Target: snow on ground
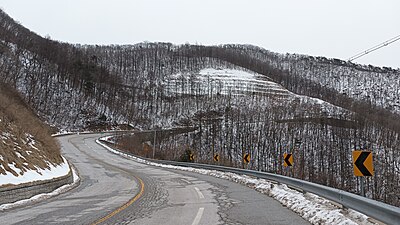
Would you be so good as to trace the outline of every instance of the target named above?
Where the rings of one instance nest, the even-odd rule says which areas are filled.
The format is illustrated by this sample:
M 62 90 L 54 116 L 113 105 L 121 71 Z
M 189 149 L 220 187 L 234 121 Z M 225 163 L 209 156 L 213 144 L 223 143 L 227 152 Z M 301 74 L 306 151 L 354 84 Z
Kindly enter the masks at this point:
M 376 224 L 369 221 L 367 216 L 365 215 L 350 209 L 342 209 L 328 200 L 313 194 L 309 193 L 304 194 L 296 190 L 290 188 L 284 184 L 276 184 L 267 180 L 255 178 L 244 175 L 213 170 L 198 169 L 189 167 L 184 167 L 161 164 L 148 161 L 117 151 L 98 141 L 97 143 L 114 153 L 134 160 L 141 163 L 164 168 L 188 171 L 212 176 L 232 181 L 243 184 L 260 192 L 268 195 L 279 201 L 283 205 L 295 212 L 313 224 L 323 225 L 324 224 L 329 225 L 333 224 L 348 225 L 367 225 Z M 99 140 L 108 140 L 110 137 L 104 137 Z
M 63 130 L 61 131 L 51 135 L 52 137 L 56 137 L 68 135 L 76 134 L 80 135 L 78 134 L 86 134 L 95 133 L 97 132 L 89 131 L 85 131 L 81 132 L 69 131 Z
M 77 132 L 72 132 L 63 130 L 59 132 L 51 135 L 52 137 L 56 137 L 66 135 L 74 134 Z
M 254 83 L 269 85 L 277 87 L 279 86 L 276 83 L 269 81 L 266 80 L 265 76 L 263 76 L 259 74 L 255 74 L 244 71 L 232 69 L 221 69 L 205 68 L 207 69 L 202 69 L 199 73 L 198 78 L 204 80 L 206 80 L 211 79 L 216 80 L 235 81 L 240 81 Z
M 230 94 L 235 95 L 250 95 L 257 94 L 273 96 L 280 98 L 284 98 L 290 101 L 300 100 L 301 102 L 320 107 L 323 114 L 329 115 L 333 112 L 339 111 L 343 111 L 343 109 L 330 103 L 324 101 L 320 99 L 294 93 L 289 91 L 280 85 L 272 81 L 266 76 L 259 74 L 236 69 L 223 69 L 205 68 L 196 73 L 179 73 L 171 75 L 165 83 L 167 90 L 166 94 L 173 93 L 199 95 L 217 95 L 219 94 L 226 95 Z
M 16 185 L 30 182 L 48 180 L 55 178 L 60 177 L 67 175 L 70 171 L 70 169 L 69 165 L 64 157 L 63 158 L 63 163 L 59 165 L 52 165 L 50 162 L 48 165 L 49 169 L 43 169 L 37 168 L 37 171 L 33 170 L 28 170 L 23 173 L 23 175 L 15 176 L 11 173 L 7 171 L 5 175 L 1 174 L 0 175 L 0 186 L 10 184 Z M 12 164 L 7 165 L 13 170 L 19 174 L 21 170 L 17 168 Z
M 73 176 L 73 183 L 62 186 L 59 188 L 50 193 L 47 193 L 36 195 L 28 199 L 17 201 L 17 202 L 0 205 L 0 212 L 5 210 L 23 206 L 26 205 L 32 204 L 58 195 L 66 192 L 77 186 L 79 184 L 80 178 L 77 172 L 74 167 L 71 167 Z
M 198 94 L 221 94 L 228 95 L 226 94 L 242 95 L 246 93 L 271 94 L 282 96 L 286 96 L 290 93 L 280 85 L 271 81 L 265 76 L 240 70 L 230 69 L 222 69 L 206 68 L 195 74 L 190 73 L 186 74 L 180 73 L 172 75 L 167 83 L 169 92 L 185 94 L 195 94 L 191 92 Z

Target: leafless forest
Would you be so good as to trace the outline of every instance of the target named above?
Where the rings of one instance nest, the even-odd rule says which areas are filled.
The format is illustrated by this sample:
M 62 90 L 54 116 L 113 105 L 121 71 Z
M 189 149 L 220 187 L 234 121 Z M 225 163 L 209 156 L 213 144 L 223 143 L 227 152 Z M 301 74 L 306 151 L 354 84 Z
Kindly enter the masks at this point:
M 271 52 L 254 46 L 242 45 L 203 46 L 193 45 L 175 45 L 168 43 L 144 43 L 122 46 L 72 45 L 41 37 L 23 27 L 1 11 L 0 16 L 0 81 L 21 92 L 26 101 L 42 119 L 58 129 L 71 130 L 92 129 L 120 124 L 132 124 L 137 130 L 162 129 L 176 127 L 196 127 L 195 131 L 156 140 L 157 158 L 180 160 L 190 151 L 195 153 L 197 162 L 212 163 L 213 154 L 218 153 L 222 156 L 220 164 L 283 174 L 353 192 L 359 193 L 360 180 L 353 175 L 351 152 L 356 149 L 368 149 L 374 152 L 375 176 L 367 178 L 366 193 L 368 197 L 399 206 L 400 178 L 399 134 L 400 130 L 400 70 L 358 65 L 335 59 L 297 55 L 284 55 Z M 232 69 L 259 74 L 289 90 L 291 94 L 282 95 L 277 92 L 263 93 L 240 82 L 233 84 L 244 91 L 240 94 L 222 92 L 220 83 L 209 81 L 207 92 L 202 88 L 196 75 L 203 68 Z M 283 153 L 294 153 L 294 168 L 283 168 Z M 243 165 L 242 156 L 246 153 L 251 153 L 251 163 Z M 321 99 L 329 103 L 319 103 L 310 97 Z M 179 73 L 178 79 L 171 77 Z

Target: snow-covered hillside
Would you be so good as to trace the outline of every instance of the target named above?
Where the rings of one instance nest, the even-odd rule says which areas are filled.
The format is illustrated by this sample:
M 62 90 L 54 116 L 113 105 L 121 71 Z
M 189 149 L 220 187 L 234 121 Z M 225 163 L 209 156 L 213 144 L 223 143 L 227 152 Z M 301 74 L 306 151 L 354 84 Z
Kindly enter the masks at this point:
M 283 97 L 287 96 L 289 93 L 285 88 L 271 81 L 266 77 L 259 74 L 244 71 L 236 69 L 223 69 L 205 68 L 196 73 L 192 72 L 180 73 L 171 75 L 169 80 L 167 82 L 168 91 L 182 93 L 190 93 L 194 95 L 210 95 L 214 94 L 233 95 L 258 94 L 268 94 Z
M 0 56 L 0 68 L 5 68 L 9 65 L 15 65 L 14 69 L 10 77 L 6 76 L 1 79 L 7 80 L 9 85 L 15 87 L 22 95 L 25 99 L 47 123 L 61 130 L 76 130 L 103 122 L 105 124 L 107 119 L 103 120 L 99 119 L 102 115 L 105 118 L 111 118 L 119 122 L 126 121 L 120 114 L 111 112 L 110 108 L 103 103 L 91 97 L 86 96 L 82 87 L 78 88 L 72 83 L 67 80 L 61 79 L 58 73 L 57 67 L 47 60 L 38 57 L 35 53 L 25 49 L 22 50 L 14 44 L 6 43 L 1 43 L 5 53 Z M 103 93 L 104 97 L 109 94 Z
M 27 103 L 45 120 L 60 129 L 89 129 L 96 125 L 112 124 L 126 122 L 138 129 L 154 129 L 178 126 L 192 128 L 190 133 L 156 141 L 162 151 L 156 152 L 160 158 L 179 160 L 184 153 L 189 151 L 196 152 L 196 160 L 209 163 L 213 153 L 220 153 L 224 165 L 243 167 L 288 175 L 358 193 L 360 187 L 359 180 L 352 176 L 351 150 L 356 149 L 370 149 L 380 156 L 375 158 L 376 173 L 366 188 L 367 195 L 394 205 L 400 205 L 400 200 L 395 195 L 400 184 L 398 147 L 400 138 L 400 120 L 392 112 L 396 112 L 398 93 L 398 70 L 372 68 L 319 58 L 277 54 L 254 46 L 238 45 L 205 46 L 197 45 L 174 45 L 170 43 L 142 43 L 122 46 L 72 45 L 43 38 L 23 27 L 1 12 L 0 34 L 0 81 L 18 89 Z M 284 153 L 295 151 L 297 159 L 293 173 L 284 169 L 282 163 Z M 242 158 L 247 151 L 252 157 L 250 164 L 244 165 Z M 370 101 L 364 101 L 365 95 L 370 93 Z M 384 110 L 375 108 L 375 106 L 385 106 Z M 307 96 L 323 99 L 331 104 Z M 22 132 L 32 134 L 38 140 L 35 132 Z
M 395 69 L 386 67 L 376 67 L 372 65 L 361 65 L 336 59 L 328 59 L 324 57 L 317 57 L 295 54 L 282 54 L 276 53 L 254 46 L 247 45 L 243 47 L 245 50 L 240 51 L 244 58 L 248 57 L 255 61 L 259 61 L 268 66 L 279 71 L 284 71 L 288 73 L 289 78 L 293 82 L 284 81 L 289 89 L 311 95 L 318 95 L 315 91 L 309 92 L 308 85 L 317 84 L 324 88 L 334 90 L 338 94 L 348 97 L 354 100 L 363 102 L 389 110 L 400 115 L 400 81 L 398 78 L 400 75 L 400 68 Z M 241 46 L 234 46 L 240 50 Z M 328 95 L 323 97 L 329 99 Z
M 164 83 L 166 86 L 166 95 L 171 96 L 178 94 L 197 96 L 209 96 L 226 95 L 239 97 L 240 96 L 244 97 L 254 95 L 265 96 L 269 99 L 279 99 L 279 101 L 298 102 L 301 104 L 310 106 L 323 115 L 335 117 L 340 111 L 349 113 L 348 111 L 319 99 L 302 95 L 294 94 L 264 75 L 249 71 L 242 70 L 239 68 L 235 69 L 211 68 L 205 68 L 197 72 L 185 72 L 174 74 L 168 77 Z M 306 110 L 307 106 L 303 109 Z M 293 118 L 285 118 L 289 119 Z
M 70 171 L 69 165 L 66 161 L 60 154 L 60 150 L 58 145 L 50 135 L 49 128 L 40 121 L 38 119 L 19 97 L 15 90 L 13 90 L 0 84 L 0 171 L 0 187 L 7 186 L 36 181 L 45 180 L 67 175 Z
M 51 159 L 43 148 L 43 145 L 36 141 L 35 137 L 29 133 L 19 134 L 18 133 L 19 128 L 15 126 L 1 126 L 4 130 L 0 132 L 0 187 L 4 186 L 15 185 L 32 182 L 47 180 L 68 175 L 70 171 L 70 167 L 64 157 L 60 163 Z M 3 122 L 0 119 L 0 124 Z
M 47 167 L 44 169 L 38 168 L 40 167 L 33 166 L 33 169 L 27 169 L 25 168 L 19 169 L 15 163 L 6 165 L 9 169 L 5 170 L 0 164 L 0 170 L 5 171 L 5 174 L 0 172 L 0 187 L 4 186 L 15 185 L 33 182 L 49 180 L 56 178 L 62 177 L 67 175 L 70 173 L 71 169 L 64 157 L 63 159 L 63 163 L 57 165 L 50 163 L 52 162 L 47 162 Z M 27 161 L 27 159 L 21 155 L 20 157 Z M 25 163 L 24 165 L 28 166 L 30 163 Z M 0 160 L 4 157 L 0 156 Z
M 309 60 L 305 57 L 293 55 L 293 56 L 285 58 L 289 64 L 289 70 L 315 82 L 320 84 L 325 87 L 332 88 L 338 92 L 351 98 L 366 102 L 389 110 L 396 113 L 400 114 L 400 79 L 397 78 L 400 76 L 400 70 L 394 70 L 389 68 L 383 69 L 370 66 L 362 66 L 350 65 L 340 60 L 338 65 L 332 61 L 321 59 L 313 58 L 313 61 Z

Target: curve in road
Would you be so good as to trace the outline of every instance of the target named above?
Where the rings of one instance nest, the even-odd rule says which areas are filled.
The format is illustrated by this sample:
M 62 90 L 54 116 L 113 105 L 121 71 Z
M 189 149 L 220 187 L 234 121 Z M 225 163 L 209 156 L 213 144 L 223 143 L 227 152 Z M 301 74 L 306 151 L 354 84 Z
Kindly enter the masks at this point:
M 298 215 L 284 207 L 274 199 L 242 185 L 214 177 L 188 172 L 160 168 L 142 164 L 111 153 L 95 142 L 101 135 L 97 134 L 84 134 L 59 137 L 63 153 L 77 168 L 81 177 L 81 185 L 69 192 L 33 205 L 6 211 L 0 213 L 0 221 L 4 224 L 150 224 L 161 224 L 165 225 L 188 224 L 196 225 L 217 224 L 309 224 Z

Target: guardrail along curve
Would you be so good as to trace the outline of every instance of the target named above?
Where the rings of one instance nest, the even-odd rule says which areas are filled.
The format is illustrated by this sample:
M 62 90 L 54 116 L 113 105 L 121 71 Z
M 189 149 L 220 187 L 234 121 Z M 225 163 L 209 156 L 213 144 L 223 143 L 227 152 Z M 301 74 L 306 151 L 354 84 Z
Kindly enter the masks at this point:
M 214 165 L 173 161 L 159 160 L 145 158 L 126 152 L 121 152 L 145 160 L 156 163 L 165 164 L 176 166 L 191 167 L 193 168 L 215 170 L 225 172 L 230 172 L 238 174 L 246 175 L 281 183 L 306 192 L 312 193 L 338 203 L 344 207 L 349 208 L 362 213 L 372 218 L 390 225 L 400 224 L 400 208 L 351 193 L 341 190 L 310 182 L 302 180 L 281 175 L 264 172 L 227 167 Z M 108 142 L 102 141 L 102 142 L 106 143 Z

